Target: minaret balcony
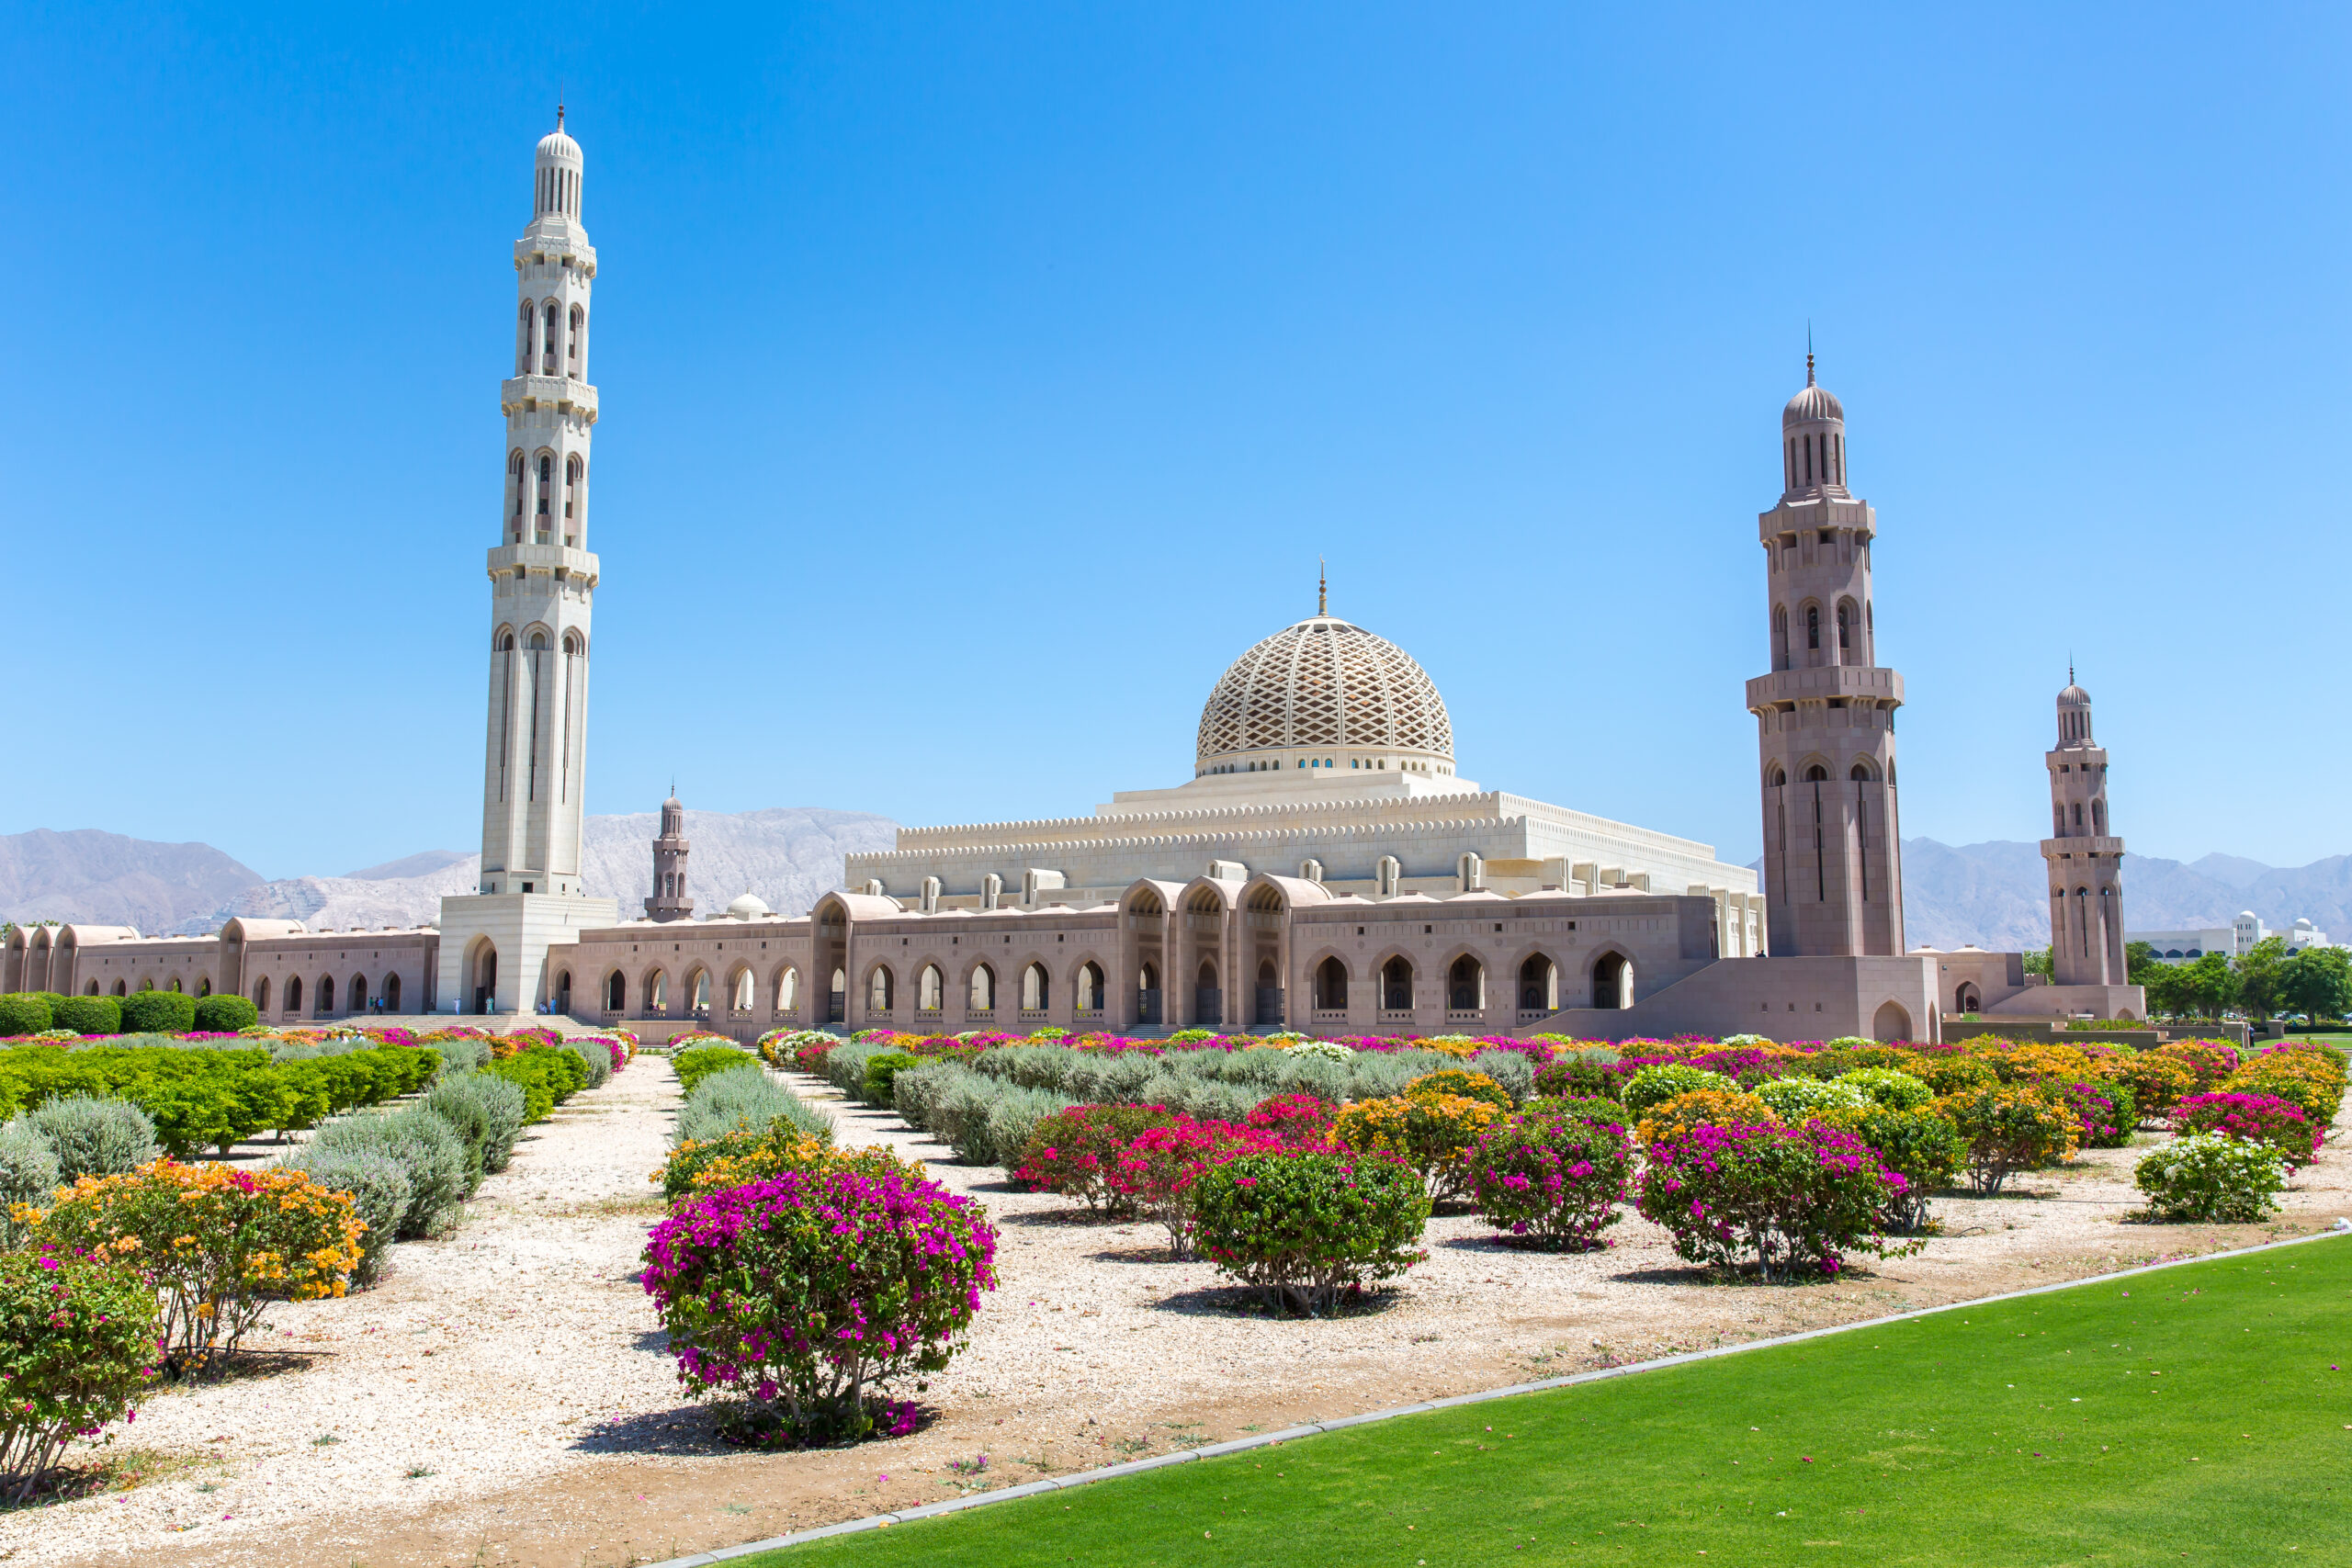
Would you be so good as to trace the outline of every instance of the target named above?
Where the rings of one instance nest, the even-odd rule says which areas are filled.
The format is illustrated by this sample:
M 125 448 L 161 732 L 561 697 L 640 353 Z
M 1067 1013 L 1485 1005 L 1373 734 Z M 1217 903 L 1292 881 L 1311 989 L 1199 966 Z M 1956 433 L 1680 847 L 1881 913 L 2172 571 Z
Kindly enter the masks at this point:
M 1746 684 L 1748 711 L 1759 712 L 1783 705 L 1841 700 L 1856 705 L 1900 705 L 1904 700 L 1904 678 L 1894 670 L 1882 667 L 1851 665 L 1829 665 L 1781 671 L 1748 680 Z
M 2081 836 L 2047 839 L 2041 841 L 2041 852 L 2046 859 L 2054 860 L 2063 858 L 2119 860 L 2124 852 L 2124 840 L 2119 836 Z
M 517 566 L 533 572 L 560 573 L 583 580 L 593 590 L 600 575 L 600 561 L 594 553 L 579 548 L 553 544 L 522 543 L 496 546 L 488 552 L 487 571 L 493 577 L 512 572 Z
M 596 421 L 598 396 L 595 386 L 570 377 L 533 374 L 506 378 L 501 386 L 502 412 L 510 417 L 518 412 L 549 410 L 561 413 L 579 412 L 592 423 Z

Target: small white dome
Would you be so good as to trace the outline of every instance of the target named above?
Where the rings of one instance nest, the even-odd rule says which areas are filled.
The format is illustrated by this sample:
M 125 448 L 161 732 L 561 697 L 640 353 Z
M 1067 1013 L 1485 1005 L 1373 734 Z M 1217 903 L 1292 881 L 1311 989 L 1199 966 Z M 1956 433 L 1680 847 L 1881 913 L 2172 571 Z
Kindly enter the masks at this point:
M 772 912 L 763 900 L 747 891 L 729 904 L 725 912 L 728 918 L 743 920 L 753 920 L 767 918 Z
M 562 162 L 577 166 L 583 163 L 583 154 L 579 143 L 560 128 L 538 141 L 537 155 L 540 162 Z

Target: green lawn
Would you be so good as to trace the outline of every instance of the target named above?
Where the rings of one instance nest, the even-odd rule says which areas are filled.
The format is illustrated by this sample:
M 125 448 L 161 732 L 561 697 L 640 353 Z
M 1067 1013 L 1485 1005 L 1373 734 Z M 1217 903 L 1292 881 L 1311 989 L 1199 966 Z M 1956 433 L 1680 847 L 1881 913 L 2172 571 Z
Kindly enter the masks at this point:
M 2352 1563 L 2352 1238 L 2329 1239 L 1647 1373 L 1413 1417 L 739 1560 L 743 1565 L 967 1568 L 1012 1564 L 1363 1564 L 1377 1568 L 1493 1563 L 1970 1564 Z

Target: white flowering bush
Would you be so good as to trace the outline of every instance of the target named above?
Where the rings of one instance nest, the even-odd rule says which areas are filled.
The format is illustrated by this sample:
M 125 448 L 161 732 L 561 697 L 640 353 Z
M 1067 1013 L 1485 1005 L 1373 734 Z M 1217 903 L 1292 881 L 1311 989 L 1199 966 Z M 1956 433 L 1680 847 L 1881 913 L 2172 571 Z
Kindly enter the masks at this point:
M 1753 1090 L 1782 1121 L 1796 1124 L 1833 1110 L 1859 1109 L 1869 1102 L 1869 1098 L 1858 1086 L 1834 1081 L 1795 1077 L 1767 1080 Z
M 1340 1064 L 1351 1063 L 1356 1054 L 1351 1047 L 1331 1041 L 1306 1041 L 1280 1048 L 1288 1055 L 1314 1057 Z
M 2160 1220 L 2245 1223 L 2258 1222 L 2276 1210 L 2276 1196 L 2287 1179 L 2287 1165 L 2270 1147 L 2206 1132 L 2182 1137 L 2144 1156 L 2134 1168 L 2135 1184 L 2147 1198 L 2150 1215 Z

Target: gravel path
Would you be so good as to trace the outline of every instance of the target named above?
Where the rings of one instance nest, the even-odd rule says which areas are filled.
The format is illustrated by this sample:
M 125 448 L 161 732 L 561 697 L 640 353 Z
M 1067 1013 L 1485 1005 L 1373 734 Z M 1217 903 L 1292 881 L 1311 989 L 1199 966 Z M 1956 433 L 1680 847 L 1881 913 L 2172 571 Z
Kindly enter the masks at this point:
M 484 1191 L 469 1224 L 448 1241 L 400 1247 L 388 1284 L 350 1301 L 279 1308 L 272 1325 L 300 1368 L 155 1401 L 134 1429 L 139 1446 L 220 1455 L 218 1463 L 128 1492 L 0 1520 L 0 1554 L 14 1562 L 247 1563 L 265 1540 L 273 1564 L 636 1563 L 875 1511 L 1266 1428 L 1651 1355 L 1856 1319 L 2322 1228 L 2352 1208 L 2341 1142 L 2287 1194 L 2287 1212 L 2267 1226 L 2144 1226 L 2117 1223 L 2137 1201 L 2129 1173 L 2139 1150 L 2094 1151 L 2070 1171 L 2030 1176 L 2020 1196 L 1936 1201 L 1945 1229 L 1921 1254 L 1859 1268 L 1837 1283 L 1780 1289 L 1708 1282 L 1674 1258 L 1662 1232 L 1629 1216 L 1607 1252 L 1564 1258 L 1503 1248 L 1475 1215 L 1442 1215 L 1429 1226 L 1429 1258 L 1373 1309 L 1315 1323 L 1270 1320 L 1204 1263 L 1170 1264 L 1156 1227 L 1096 1222 L 1054 1196 L 1013 1192 L 998 1170 L 968 1168 L 891 1115 L 847 1106 L 817 1080 L 794 1077 L 794 1087 L 834 1111 L 843 1143 L 887 1143 L 987 1204 L 1001 1228 L 1001 1287 L 984 1308 L 969 1350 L 922 1395 L 936 1419 L 908 1439 L 799 1454 L 739 1454 L 714 1442 L 706 1415 L 681 1399 L 635 1270 L 675 1089 L 665 1060 L 644 1056 L 605 1089 L 575 1098 Z M 985 1451 L 990 1464 L 978 1482 L 949 1466 Z

